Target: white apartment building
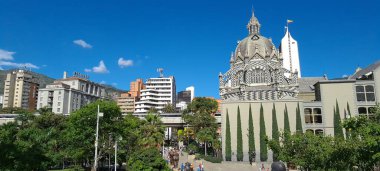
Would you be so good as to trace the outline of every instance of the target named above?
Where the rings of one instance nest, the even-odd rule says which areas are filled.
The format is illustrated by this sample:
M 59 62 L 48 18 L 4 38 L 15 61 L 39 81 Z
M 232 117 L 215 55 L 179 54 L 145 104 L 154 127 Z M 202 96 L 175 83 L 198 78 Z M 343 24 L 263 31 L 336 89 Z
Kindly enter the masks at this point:
M 9 73 L 8 73 L 5 81 L 4 90 L 3 107 L 6 108 L 6 107 L 21 108 L 32 110 L 36 109 L 36 103 L 38 91 L 39 86 L 37 78 L 33 77 L 32 74 L 25 70 L 16 70 Z
M 60 114 L 69 114 L 94 101 L 105 96 L 105 88 L 101 85 L 90 81 L 84 77 L 84 78 L 77 76 L 66 78 L 66 73 L 62 80 L 57 80 L 52 84 L 47 85 L 47 87 L 39 90 L 38 96 L 38 100 L 37 109 L 45 107 L 51 108 L 53 113 Z
M 141 91 L 141 97 L 140 101 L 135 103 L 135 113 L 146 113 L 150 110 L 149 109 L 153 108 L 157 109 L 159 113 L 162 113 L 162 109 L 168 104 L 170 104 L 175 105 L 176 101 L 176 87 L 175 78 L 172 76 L 168 77 L 166 77 L 152 78 L 148 79 L 146 83 L 146 89 L 142 90 Z

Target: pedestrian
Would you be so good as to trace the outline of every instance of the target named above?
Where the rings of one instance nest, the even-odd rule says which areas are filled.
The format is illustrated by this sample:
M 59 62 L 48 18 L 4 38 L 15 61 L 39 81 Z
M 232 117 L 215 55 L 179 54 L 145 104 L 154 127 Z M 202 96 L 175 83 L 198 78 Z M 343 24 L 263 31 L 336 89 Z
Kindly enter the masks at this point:
M 192 163 L 190 166 L 190 171 L 194 171 L 194 165 Z
M 184 167 L 185 167 L 183 162 L 182 164 L 181 162 L 181 171 L 184 171 Z
M 177 169 L 179 160 L 179 155 L 178 151 L 175 151 L 173 155 L 174 165 L 175 169 L 176 167 Z

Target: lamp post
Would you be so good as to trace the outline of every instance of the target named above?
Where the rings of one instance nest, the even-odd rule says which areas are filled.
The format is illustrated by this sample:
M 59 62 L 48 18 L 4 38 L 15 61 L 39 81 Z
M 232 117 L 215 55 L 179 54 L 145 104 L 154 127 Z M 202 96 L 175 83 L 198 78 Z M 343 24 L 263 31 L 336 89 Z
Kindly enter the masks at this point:
M 120 141 L 122 140 L 122 137 L 119 137 L 119 139 L 117 140 L 115 137 L 115 162 L 114 166 L 115 164 L 114 168 L 115 166 L 115 171 L 117 171 L 117 151 L 118 145 L 118 140 Z
M 97 120 L 96 129 L 95 149 L 94 165 L 94 168 L 92 168 L 96 171 L 97 170 L 97 166 L 98 162 L 97 163 L 98 147 L 98 140 L 99 124 L 99 117 L 103 116 L 103 113 L 100 113 L 100 108 L 98 104 Z

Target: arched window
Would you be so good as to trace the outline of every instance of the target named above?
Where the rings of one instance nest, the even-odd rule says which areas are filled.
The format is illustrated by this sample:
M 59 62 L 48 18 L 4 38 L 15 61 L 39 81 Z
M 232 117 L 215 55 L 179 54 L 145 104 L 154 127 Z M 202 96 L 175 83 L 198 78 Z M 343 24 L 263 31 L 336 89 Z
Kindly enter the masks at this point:
M 315 132 L 316 135 L 323 135 L 324 131 L 321 129 L 316 129 Z
M 358 110 L 359 115 L 366 115 L 367 113 L 367 109 L 364 107 L 359 107 Z
M 313 134 L 314 134 L 314 130 L 312 129 L 308 129 L 305 131 Z

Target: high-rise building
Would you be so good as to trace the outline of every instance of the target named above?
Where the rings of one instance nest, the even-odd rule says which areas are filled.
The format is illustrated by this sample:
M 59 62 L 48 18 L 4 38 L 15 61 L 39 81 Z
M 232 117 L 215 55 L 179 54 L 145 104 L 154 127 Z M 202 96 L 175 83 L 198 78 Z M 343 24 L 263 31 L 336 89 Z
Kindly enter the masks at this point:
M 177 98 L 177 102 L 183 102 L 190 103 L 192 99 L 191 98 L 192 92 L 187 90 L 186 91 L 182 91 L 178 92 Z
M 135 109 L 135 113 L 144 113 L 148 112 L 151 108 L 155 108 L 156 109 L 161 113 L 163 108 L 167 105 L 169 104 L 174 106 L 176 103 L 176 87 L 175 78 L 172 76 L 168 76 L 170 77 L 165 77 L 151 78 L 146 81 L 146 89 L 142 90 L 141 91 L 141 96 L 140 101 L 136 102 Z
M 14 107 L 22 108 L 30 110 L 35 110 L 37 106 L 36 102 L 39 88 L 38 78 L 35 77 L 27 71 L 25 70 L 16 70 L 9 73 L 8 73 L 5 81 L 4 92 L 3 107 L 11 107 L 16 108 Z
M 122 93 L 120 97 L 118 98 L 117 103 L 120 108 L 122 113 L 125 114 L 130 113 L 134 113 L 135 106 L 135 102 L 137 98 L 138 97 L 134 97 L 132 94 L 128 93 Z
M 141 90 L 145 89 L 145 86 L 142 79 L 137 79 L 137 80 L 130 83 L 130 89 L 129 93 L 132 95 L 130 96 L 137 97 L 135 98 L 139 99 L 141 95 Z
M 283 62 L 283 67 L 291 72 L 296 73 L 298 74 L 298 78 L 302 77 L 301 76 L 301 71 L 299 58 L 298 45 L 297 41 L 291 36 L 289 29 L 287 26 L 285 35 L 283 38 L 281 42 L 280 49 L 280 53 L 282 54 Z M 289 78 L 290 76 L 290 74 L 289 73 L 285 73 L 285 76 Z
M 187 87 L 185 91 L 182 91 L 178 92 L 176 102 L 176 107 L 178 111 L 182 111 L 187 108 L 187 106 L 194 98 L 194 86 L 189 86 L 191 87 Z
M 72 77 L 67 78 L 65 73 L 65 77 L 62 79 L 54 81 L 54 83 L 47 85 L 47 87 L 40 90 L 38 94 L 38 100 L 37 109 L 45 107 L 51 108 L 53 113 L 60 114 L 68 114 L 79 109 L 84 106 L 101 98 L 107 98 L 105 88 L 101 85 L 90 81 L 87 76 L 77 74 Z

